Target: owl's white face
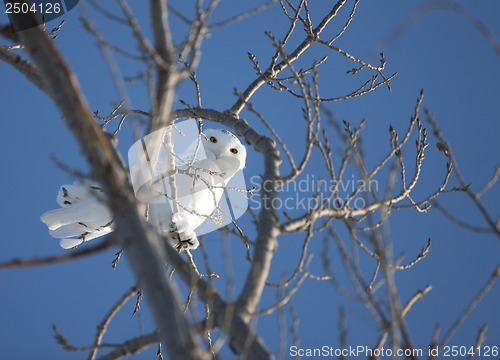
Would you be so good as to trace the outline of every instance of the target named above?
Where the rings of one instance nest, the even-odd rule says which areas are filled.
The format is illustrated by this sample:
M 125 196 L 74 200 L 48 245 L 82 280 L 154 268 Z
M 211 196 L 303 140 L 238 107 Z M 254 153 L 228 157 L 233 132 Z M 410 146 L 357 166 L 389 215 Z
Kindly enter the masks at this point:
M 215 161 L 220 170 L 231 176 L 236 172 L 245 167 L 246 155 L 246 148 L 241 143 L 237 137 L 227 130 L 217 129 L 206 129 L 203 133 L 202 141 L 205 153 L 208 159 Z

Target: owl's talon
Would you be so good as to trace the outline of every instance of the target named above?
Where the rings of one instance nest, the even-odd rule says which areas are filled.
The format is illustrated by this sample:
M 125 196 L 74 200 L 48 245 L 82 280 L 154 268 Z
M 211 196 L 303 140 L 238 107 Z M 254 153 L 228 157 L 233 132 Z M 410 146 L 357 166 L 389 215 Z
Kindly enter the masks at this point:
M 178 250 L 187 249 L 191 249 L 196 246 L 195 240 L 194 242 L 193 239 L 181 240 L 179 238 L 176 248 Z

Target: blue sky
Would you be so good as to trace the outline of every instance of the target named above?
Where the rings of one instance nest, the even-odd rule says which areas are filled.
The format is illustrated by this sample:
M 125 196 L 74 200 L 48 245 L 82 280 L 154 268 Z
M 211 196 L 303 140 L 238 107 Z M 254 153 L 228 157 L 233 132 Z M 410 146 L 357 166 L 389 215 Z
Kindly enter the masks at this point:
M 478 190 L 491 176 L 499 163 L 500 91 L 499 53 L 462 13 L 439 8 L 426 13 L 397 37 L 391 36 L 401 23 L 427 2 L 386 0 L 381 2 L 361 2 L 349 29 L 336 45 L 364 60 L 378 65 L 378 52 L 383 51 L 387 59 L 386 76 L 398 71 L 390 92 L 383 87 L 365 96 L 326 105 L 337 120 L 346 120 L 356 125 L 366 117 L 363 144 L 369 165 L 374 166 L 389 149 L 389 124 L 401 132 L 406 129 L 421 87 L 425 90 L 423 106 L 433 112 L 458 161 L 461 172 L 474 190 Z M 2 125 L 0 146 L 4 165 L 0 182 L 2 191 L 0 261 L 64 253 L 39 220 L 40 214 L 56 206 L 55 197 L 59 185 L 73 181 L 70 175 L 60 170 L 49 157 L 52 153 L 71 168 L 87 172 L 88 168 L 56 108 L 47 97 L 6 64 L 0 62 Z M 52 323 L 75 345 L 89 345 L 93 340 L 95 328 L 112 304 L 134 281 L 125 260 L 113 271 L 110 264 L 116 248 L 98 255 L 68 263 L 0 272 L 2 317 L 0 324 L 0 348 L 5 358 L 28 359 L 36 355 L 54 359 L 81 359 L 82 353 L 67 353 L 53 340 Z M 416 347 L 427 349 L 435 323 L 441 323 L 444 332 L 481 288 L 499 262 L 500 241 L 498 237 L 470 232 L 450 223 L 436 210 L 424 214 L 409 209 L 392 212 L 389 231 L 396 256 L 404 252 L 407 260 L 414 258 L 430 237 L 433 242 L 429 256 L 413 268 L 396 274 L 402 302 L 428 283 L 434 288 L 424 299 L 416 304 L 406 318 Z M 274 51 L 264 31 L 270 30 L 277 36 L 283 36 L 288 21 L 275 6 L 263 13 L 224 28 L 214 30 L 203 45 L 201 62 L 197 72 L 204 107 L 225 110 L 235 101 L 233 89 L 242 90 L 256 77 L 246 52 L 254 53 L 264 68 Z M 90 107 L 106 115 L 120 99 L 108 70 L 92 37 L 82 29 L 78 16 L 89 16 L 106 38 L 133 50 L 130 31 L 104 19 L 87 5 L 64 16 L 66 22 L 56 42 L 76 74 Z M 376 340 L 377 325 L 363 306 L 343 297 L 329 284 L 307 280 L 293 299 L 294 308 L 300 318 L 299 333 L 303 348 L 338 344 L 338 308 L 343 305 L 347 313 L 348 344 L 372 346 Z M 302 153 L 305 126 L 301 114 L 302 103 L 286 95 L 264 88 L 251 101 L 275 128 L 298 159 Z M 355 65 L 337 54 L 315 45 L 297 66 L 309 66 L 313 60 L 328 55 L 330 59 L 320 67 L 321 94 L 326 97 L 339 96 L 360 86 L 372 74 L 365 70 L 354 76 L 345 73 Z M 500 323 L 497 319 L 500 287 L 496 284 L 450 341 L 450 345 L 471 346 L 481 325 L 489 322 L 486 345 L 500 346 Z M 247 267 L 244 246 L 237 239 L 226 241 L 216 232 L 208 235 L 205 240 L 213 270 L 225 277 L 224 251 L 229 251 L 234 283 L 233 298 L 241 287 Z M 153 328 L 146 305 L 139 316 L 132 317 L 133 299 L 119 314 L 105 337 L 105 342 L 120 342 Z M 436 139 L 430 136 L 421 182 L 414 192 L 418 199 L 441 185 L 446 159 L 435 147 Z M 303 237 L 299 235 L 281 238 L 269 279 L 275 282 L 292 272 L 298 260 Z M 500 41 L 499 4 L 497 0 L 484 0 L 479 6 L 463 0 L 456 2 L 487 26 Z M 481 227 L 485 222 L 464 193 L 444 194 L 440 201 L 462 219 Z M 258 319 L 257 328 L 271 352 L 278 353 L 278 322 L 275 315 Z M 221 1 L 212 21 L 219 21 L 254 6 L 252 1 Z M 126 84 L 130 107 L 149 111 L 149 104 L 144 84 Z M 262 156 L 249 148 L 245 176 L 248 182 L 262 173 Z M 310 269 L 320 274 L 324 235 L 313 238 L 310 249 L 314 254 Z M 494 217 L 499 215 L 500 188 L 498 184 L 481 198 Z M 115 56 L 122 76 L 132 76 L 140 72 L 140 64 Z M 124 155 L 133 141 L 131 128 L 126 124 L 119 137 L 119 147 Z M 178 88 L 178 98 L 194 104 L 193 84 L 186 82 Z M 145 31 L 149 35 L 148 10 L 136 4 L 131 6 Z M 322 166 L 316 155 L 306 169 L 306 174 L 320 176 Z M 262 132 L 266 131 L 253 114 L 245 111 L 241 115 Z M 186 29 L 178 20 L 172 19 L 172 30 L 177 40 Z M 276 292 L 268 290 L 263 299 L 262 308 L 275 302 Z M 251 218 L 247 213 L 239 223 L 252 237 Z M 313 9 L 313 22 L 328 4 L 315 2 Z M 156 348 L 135 357 L 139 359 L 154 359 Z M 340 258 L 331 242 L 332 261 L 339 268 Z M 344 22 L 333 22 L 328 34 L 335 34 Z M 218 287 L 225 295 L 228 291 L 222 279 Z M 303 35 L 299 30 L 291 42 L 296 44 Z M 291 325 L 289 308 L 285 308 L 288 329 Z M 408 155 L 414 151 L 413 139 L 408 146 Z M 367 274 L 373 264 L 365 258 Z M 343 20 L 349 11 L 347 6 L 341 14 Z M 335 130 L 323 123 L 330 135 Z M 55 19 L 47 27 L 54 27 L 59 23 Z M 7 22 L 6 15 L 0 15 L 2 24 Z M 203 264 L 199 251 L 195 259 Z M 334 149 L 342 144 L 333 141 Z M 177 100 L 175 108 L 183 107 Z

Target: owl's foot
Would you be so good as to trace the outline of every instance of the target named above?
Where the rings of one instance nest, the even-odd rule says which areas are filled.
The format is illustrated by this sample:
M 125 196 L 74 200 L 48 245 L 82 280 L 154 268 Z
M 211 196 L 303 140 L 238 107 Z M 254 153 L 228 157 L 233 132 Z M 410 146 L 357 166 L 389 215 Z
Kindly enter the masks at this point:
M 178 230 L 175 224 L 171 224 L 171 229 L 168 235 L 168 240 L 170 245 L 179 251 L 189 250 L 193 250 L 199 247 L 199 242 L 197 236 L 194 232 L 186 233 Z
M 178 241 L 177 245 L 175 246 L 176 250 L 180 251 L 187 250 L 192 250 L 196 249 L 199 245 L 197 238 L 190 238 L 192 239 L 182 240 Z

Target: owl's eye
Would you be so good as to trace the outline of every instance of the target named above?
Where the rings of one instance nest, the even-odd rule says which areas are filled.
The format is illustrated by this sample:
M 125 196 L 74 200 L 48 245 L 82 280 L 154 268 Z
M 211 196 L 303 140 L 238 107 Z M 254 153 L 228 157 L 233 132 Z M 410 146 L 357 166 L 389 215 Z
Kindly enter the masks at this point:
M 208 139 L 213 143 L 217 143 L 217 139 L 213 136 Z
M 238 153 L 238 150 L 235 148 L 231 148 L 230 151 L 231 153 L 236 154 Z

